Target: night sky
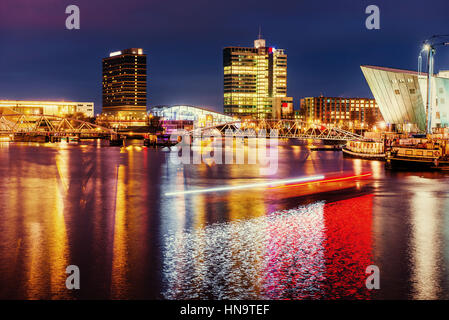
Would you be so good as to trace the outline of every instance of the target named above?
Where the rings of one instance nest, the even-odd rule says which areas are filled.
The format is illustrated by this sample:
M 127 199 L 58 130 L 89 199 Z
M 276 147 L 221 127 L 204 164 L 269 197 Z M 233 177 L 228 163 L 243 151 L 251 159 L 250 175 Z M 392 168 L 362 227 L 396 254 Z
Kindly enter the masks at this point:
M 230 0 L 226 1 L 206 0 L 112 0 L 105 1 L 89 0 L 78 1 L 49 0 L 0 0 L 0 99 L 50 99 L 78 101 L 94 101 L 96 112 L 101 112 L 101 59 L 108 56 L 110 52 L 132 47 L 141 47 L 148 56 L 148 105 L 192 104 L 222 111 L 222 48 L 229 46 L 252 46 L 260 26 L 269 46 L 286 49 L 288 56 L 288 95 L 295 98 L 295 109 L 299 106 L 299 97 L 319 95 L 372 97 L 360 68 L 361 64 L 375 65 L 416 70 L 418 53 L 423 40 L 435 34 L 449 34 L 449 0 L 408 1 L 404 0 L 290 0 Z M 366 30 L 365 25 L 365 7 L 373 3 L 380 7 L 380 30 Z M 71 4 L 79 5 L 81 14 L 81 30 L 67 30 L 65 8 Z M 449 68 L 449 48 L 439 48 L 436 58 L 436 70 Z

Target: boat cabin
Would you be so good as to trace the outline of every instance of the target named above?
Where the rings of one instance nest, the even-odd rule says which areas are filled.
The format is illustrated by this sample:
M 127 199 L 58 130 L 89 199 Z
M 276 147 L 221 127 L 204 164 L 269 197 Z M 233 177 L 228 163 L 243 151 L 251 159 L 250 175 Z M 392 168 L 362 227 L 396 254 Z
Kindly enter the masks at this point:
M 384 153 L 384 144 L 380 142 L 370 141 L 349 141 L 346 146 L 346 148 L 353 152 L 367 154 L 380 154 Z

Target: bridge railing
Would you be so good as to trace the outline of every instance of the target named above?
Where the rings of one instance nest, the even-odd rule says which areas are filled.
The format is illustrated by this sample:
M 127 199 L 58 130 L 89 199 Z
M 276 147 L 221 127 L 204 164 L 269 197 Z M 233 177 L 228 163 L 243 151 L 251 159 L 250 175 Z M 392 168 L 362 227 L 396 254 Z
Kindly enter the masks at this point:
M 263 129 L 268 134 L 274 130 L 276 130 L 278 138 L 297 139 L 333 140 L 341 141 L 356 140 L 366 140 L 364 137 L 355 133 L 341 129 L 335 126 L 329 125 L 322 125 L 312 124 L 297 120 L 267 120 L 263 120 L 235 121 L 204 128 L 199 128 L 189 131 L 188 134 L 195 136 L 206 135 L 213 132 L 218 132 L 223 135 L 225 134 L 227 130 L 231 130 L 234 136 L 241 136 L 243 137 L 248 135 L 248 130 L 254 130 L 256 133 Z
M 45 115 L 25 114 L 16 113 L 12 114 L 0 114 L 0 133 L 5 134 L 47 134 L 59 135 L 66 134 L 79 134 L 102 135 L 116 135 L 116 132 L 112 129 L 103 127 L 96 124 L 81 120 L 72 118 L 67 118 L 51 115 Z

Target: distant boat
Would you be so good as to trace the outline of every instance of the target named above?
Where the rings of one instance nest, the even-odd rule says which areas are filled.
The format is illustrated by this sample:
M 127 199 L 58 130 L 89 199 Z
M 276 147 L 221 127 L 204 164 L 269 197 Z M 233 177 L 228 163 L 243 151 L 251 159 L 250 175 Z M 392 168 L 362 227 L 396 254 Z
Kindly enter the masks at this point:
M 377 160 L 385 160 L 386 156 L 384 148 L 384 142 L 368 141 L 349 141 L 342 149 L 344 157 L 358 158 L 362 159 Z
M 342 145 L 314 145 L 308 148 L 312 151 L 341 151 L 342 149 Z
M 67 136 L 66 138 L 68 143 L 73 142 L 78 142 L 80 141 L 80 137 L 78 136 Z

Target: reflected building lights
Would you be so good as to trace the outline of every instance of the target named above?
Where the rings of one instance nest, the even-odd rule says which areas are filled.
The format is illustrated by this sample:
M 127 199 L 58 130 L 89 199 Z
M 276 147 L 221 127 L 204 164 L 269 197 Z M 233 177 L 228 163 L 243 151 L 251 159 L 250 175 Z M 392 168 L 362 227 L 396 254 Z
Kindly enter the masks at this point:
M 434 197 L 433 192 L 422 191 L 415 192 L 411 201 L 413 209 L 412 220 L 413 232 L 411 241 L 412 251 L 412 282 L 414 295 L 413 299 L 438 299 L 437 291 L 439 278 L 437 273 L 439 260 L 438 255 L 439 242 L 437 237 L 439 225 L 438 212 L 438 200 Z
M 370 165 L 372 174 L 374 179 L 380 179 L 383 171 L 384 163 L 380 161 L 370 161 Z
M 68 243 L 64 213 L 65 206 L 64 202 L 67 194 L 69 182 L 65 177 L 69 176 L 69 167 L 66 165 L 69 157 L 67 150 L 60 151 L 56 157 L 56 163 L 63 187 L 58 189 L 60 195 L 54 198 L 54 209 L 50 220 L 52 224 L 51 229 L 52 236 L 49 240 L 53 243 L 49 246 L 51 255 L 50 264 L 51 290 L 52 294 L 56 293 L 65 292 L 65 280 L 67 275 L 65 273 L 66 267 L 69 265 L 68 260 Z
M 42 236 L 41 227 L 38 222 L 28 224 L 28 235 L 29 245 L 27 249 L 29 250 L 27 265 L 28 266 L 27 275 L 27 279 L 25 284 L 25 288 L 26 294 L 27 299 L 38 299 L 42 297 L 41 292 L 39 289 L 44 284 L 44 280 L 41 273 L 41 267 L 39 262 L 40 258 L 40 254 L 42 243 Z
M 329 204 L 319 202 L 295 209 L 279 211 L 265 216 L 209 225 L 204 228 L 187 231 L 177 231 L 164 236 L 164 298 L 171 299 L 312 299 L 342 297 L 368 298 L 370 295 L 365 286 L 365 267 L 372 263 L 371 258 L 372 243 L 371 234 L 372 196 L 364 196 Z M 341 276 L 345 277 L 343 282 L 338 288 L 338 280 Z M 345 272 L 341 275 L 335 265 L 342 267 Z
M 113 298 L 124 298 L 127 294 L 123 291 L 126 287 L 125 285 L 127 278 L 127 260 L 126 253 L 127 255 L 126 233 L 126 192 L 125 169 L 124 165 L 119 165 L 117 169 L 116 205 L 115 212 L 114 234 L 113 243 L 112 273 L 111 280 L 111 294 Z
M 363 168 L 362 163 L 363 160 L 359 159 L 353 159 L 352 164 L 353 162 L 353 167 L 354 173 L 358 175 L 363 173 L 362 172 Z
M 314 160 L 299 164 L 297 156 L 304 157 L 304 149 L 282 147 L 279 177 L 302 176 L 308 178 L 323 173 L 323 180 L 274 185 L 258 175 L 258 165 L 244 166 L 177 166 L 169 162 L 169 155 L 135 146 L 120 148 L 96 148 L 95 143 L 81 148 L 72 144 L 29 144 L 0 145 L 0 174 L 3 180 L 0 189 L 0 266 L 0 296 L 5 298 L 36 299 L 75 298 L 79 294 L 65 289 L 66 265 L 79 264 L 82 274 L 82 298 L 150 298 L 187 299 L 345 299 L 395 298 L 438 299 L 447 298 L 447 208 L 446 177 L 436 173 L 385 173 L 382 162 L 341 159 L 339 155 L 313 153 Z M 245 189 L 235 192 L 185 194 L 187 188 L 239 187 L 249 182 L 270 183 L 259 189 Z M 365 289 L 365 267 L 376 263 L 381 269 L 381 290 L 373 294 Z M 372 190 L 376 194 L 349 198 L 352 194 L 364 194 Z M 367 187 L 356 191 L 353 185 L 358 182 Z M 163 194 L 173 190 L 181 192 L 170 197 Z M 295 208 L 299 203 L 315 203 Z M 340 173 L 341 162 L 347 169 Z
M 32 213 L 25 222 L 27 233 L 20 245 L 23 254 L 26 258 L 28 268 L 25 285 L 26 294 L 28 299 L 43 299 L 66 298 L 71 294 L 66 290 L 65 283 L 66 276 L 65 271 L 68 264 L 68 242 L 64 212 L 70 174 L 67 162 L 70 156 L 67 150 L 59 150 L 55 157 L 53 168 L 58 173 L 44 185 L 38 181 L 24 177 L 24 185 L 21 192 L 31 192 L 29 196 L 24 196 L 26 211 Z M 43 191 L 43 196 L 39 198 L 33 196 L 37 188 Z M 47 209 L 41 210 L 41 201 L 47 202 Z M 47 286 L 48 290 L 44 291 L 39 288 Z

